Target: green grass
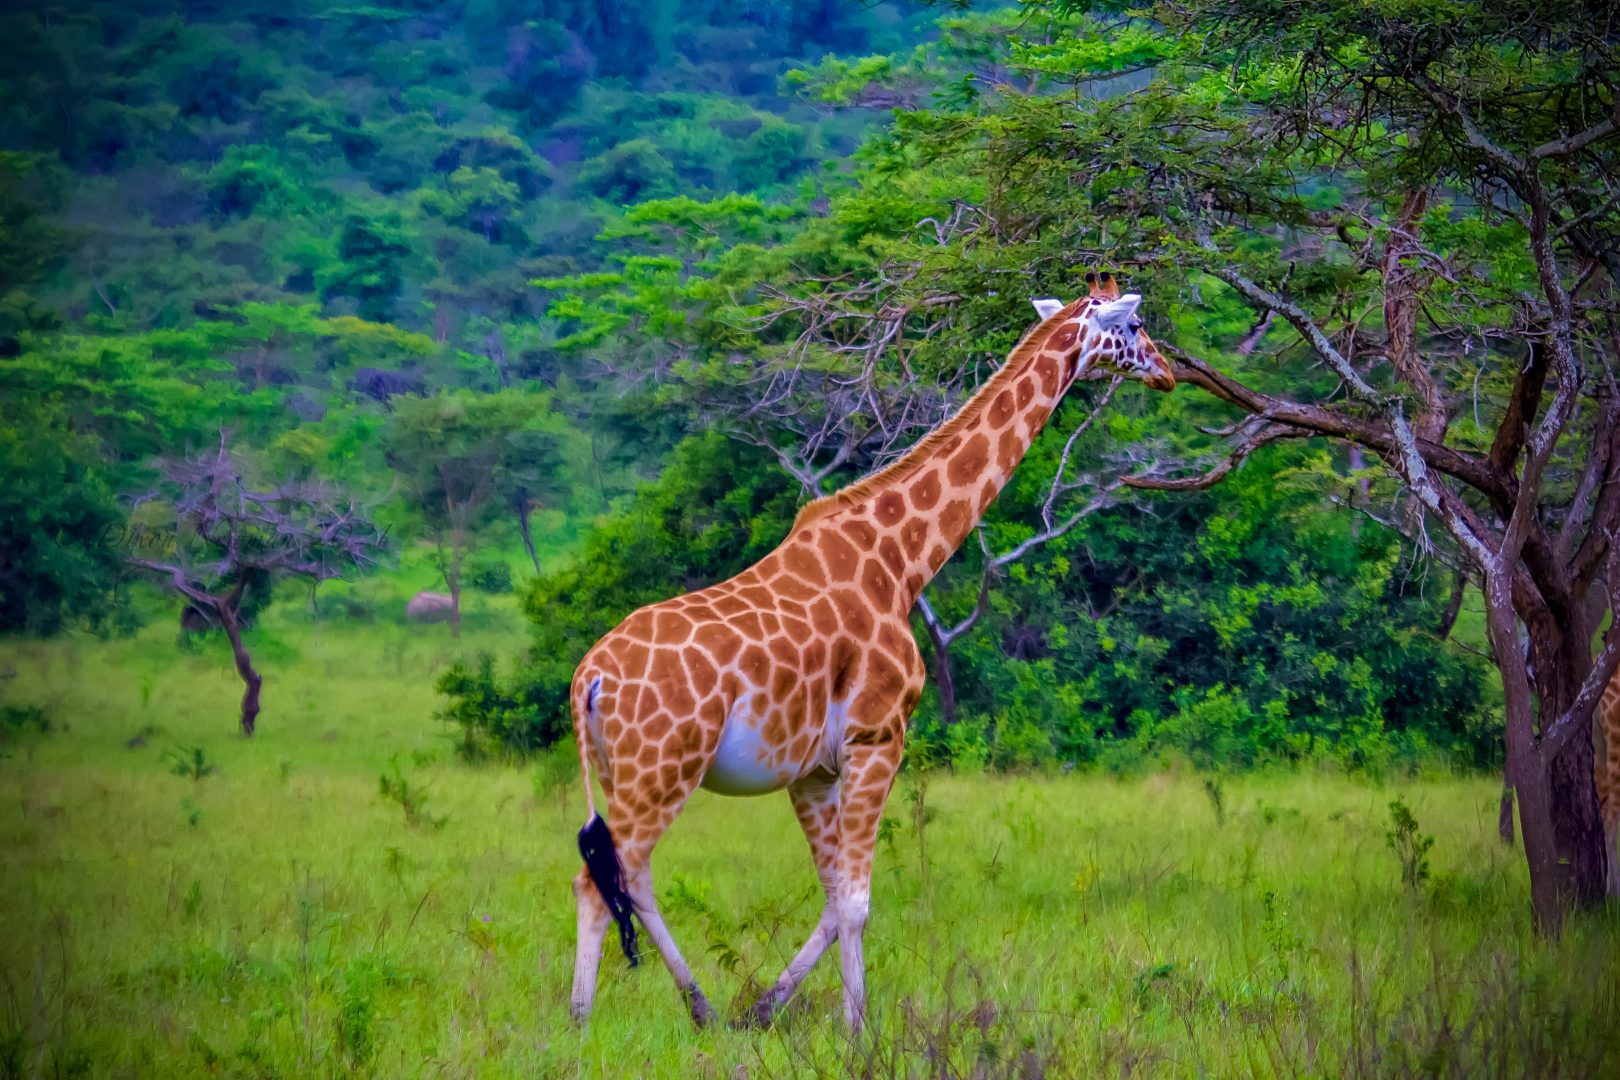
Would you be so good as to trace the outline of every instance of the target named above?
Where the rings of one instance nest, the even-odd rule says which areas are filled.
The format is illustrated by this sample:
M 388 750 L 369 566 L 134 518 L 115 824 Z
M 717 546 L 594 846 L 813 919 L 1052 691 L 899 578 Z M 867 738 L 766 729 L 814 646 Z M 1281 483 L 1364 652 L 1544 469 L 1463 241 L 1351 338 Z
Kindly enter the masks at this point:
M 1180 769 L 1122 781 L 1105 775 L 903 778 L 877 858 L 868 952 L 873 1038 L 853 1048 L 842 1035 L 836 957 L 829 953 L 771 1032 L 693 1031 L 657 957 L 634 972 L 614 953 L 604 963 L 595 1019 L 582 1035 L 566 1017 L 572 959 L 574 835 L 584 816 L 571 751 L 524 766 L 472 768 L 455 762 L 433 714 L 432 676 L 462 650 L 515 651 L 524 635 L 509 601 L 488 601 L 458 647 L 443 626 L 310 626 L 277 608 L 255 637 L 267 687 L 257 739 L 234 735 L 238 686 L 217 643 L 194 655 L 177 652 L 168 626 L 119 642 L 0 643 L 5 704 L 43 704 L 66 730 L 12 741 L 0 766 L 0 1076 L 554 1076 L 1073 1076 L 1616 1075 L 1620 1067 L 1620 918 L 1581 919 L 1554 945 L 1530 934 L 1521 857 L 1495 839 L 1496 782 L 1488 777 L 1372 781 L 1322 772 L 1225 779 L 1221 825 L 1201 777 Z M 654 867 L 667 918 L 710 998 L 727 1013 L 778 972 L 813 924 L 819 903 L 808 858 L 782 795 L 740 802 L 698 793 L 661 847 Z M 1434 839 L 1427 882 L 1410 889 L 1385 835 L 1396 796 Z M 397 769 L 421 803 L 417 825 L 378 786 Z

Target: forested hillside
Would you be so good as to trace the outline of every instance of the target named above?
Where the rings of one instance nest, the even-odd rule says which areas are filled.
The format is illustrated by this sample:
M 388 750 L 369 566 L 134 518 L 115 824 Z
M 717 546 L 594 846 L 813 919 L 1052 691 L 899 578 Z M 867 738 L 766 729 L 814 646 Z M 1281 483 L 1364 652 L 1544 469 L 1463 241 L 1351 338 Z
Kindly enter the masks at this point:
M 888 4 L 871 10 L 823 1 L 795 4 L 488 3 L 342 7 L 320 4 L 10 4 L 0 23 L 10 47 L 0 103 L 0 352 L 5 355 L 4 498 L 0 624 L 15 631 L 129 618 L 115 594 L 122 554 L 94 538 L 122 533 L 128 495 L 150 481 L 153 457 L 199 449 L 228 427 L 269 478 L 324 476 L 385 507 L 406 543 L 435 527 L 435 508 L 393 495 L 414 485 L 392 474 L 437 424 L 511 387 L 500 422 L 544 437 L 490 503 L 517 498 L 555 532 L 591 516 L 658 468 L 684 421 L 659 415 L 648 390 L 603 363 L 561 354 L 535 277 L 614 269 L 618 245 L 594 238 L 623 221 L 625 205 L 668 197 L 707 199 L 743 192 L 784 206 L 814 201 L 822 162 L 849 154 L 872 114 L 843 114 L 783 96 L 782 73 L 835 49 L 862 49 L 914 40 L 916 18 Z M 502 515 L 481 509 L 470 529 Z
M 1031 295 L 1073 296 L 1093 265 L 1137 275 L 1152 333 L 1179 347 L 1248 360 L 1291 347 L 1234 296 L 1139 254 L 1159 219 L 1137 191 L 1149 165 L 1096 151 L 1100 171 L 1049 177 L 1019 171 L 1052 151 L 985 159 L 975 123 L 1074 129 L 1036 111 L 1047 100 L 1105 103 L 1171 57 L 1174 42 L 1145 25 L 1051 10 L 965 13 L 813 0 L 795 3 L 189 4 L 20 5 L 0 22 L 11 47 L 0 126 L 4 504 L 0 528 L 0 619 L 10 632 L 122 631 L 156 611 L 117 538 L 164 520 L 161 501 L 142 502 L 158 458 L 212 446 L 226 428 L 236 456 L 261 480 L 334 483 L 372 508 L 405 566 L 430 568 L 443 588 L 503 588 L 515 568 L 535 637 L 526 653 L 454 669 L 443 684 L 469 754 L 545 745 L 566 730 L 566 679 L 585 647 L 637 605 L 727 577 L 779 541 L 800 502 L 887 461 L 959 404 L 1032 322 Z M 1206 399 L 1081 385 L 972 542 L 930 590 L 915 624 L 935 677 L 917 724 L 916 754 L 966 767 L 1100 761 L 1123 768 L 1167 749 L 1215 766 L 1320 758 L 1357 768 L 1428 759 L 1490 766 L 1501 754 L 1475 623 L 1454 641 L 1463 580 L 1390 530 L 1367 462 L 1346 443 L 1272 442 L 1219 487 L 1162 495 L 1126 483 L 1127 473 L 1178 476 L 1176 462 L 1207 462 L 1224 415 Z M 399 618 L 404 598 L 327 606 L 322 618 Z M 1118 119 L 1107 138 L 1124 147 L 1140 121 Z M 1325 208 L 1346 196 L 1327 184 L 1306 200 Z M 1329 272 L 1299 269 L 1295 282 L 1327 288 Z

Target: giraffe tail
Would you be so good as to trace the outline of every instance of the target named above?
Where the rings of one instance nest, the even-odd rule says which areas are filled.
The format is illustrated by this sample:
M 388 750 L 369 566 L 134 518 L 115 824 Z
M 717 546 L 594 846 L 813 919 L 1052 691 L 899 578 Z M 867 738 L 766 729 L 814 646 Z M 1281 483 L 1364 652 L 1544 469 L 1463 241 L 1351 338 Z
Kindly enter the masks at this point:
M 633 906 L 624 884 L 622 866 L 610 831 L 605 821 L 595 809 L 591 786 L 591 772 L 588 742 L 591 716 L 594 712 L 600 687 L 600 677 L 596 677 L 586 690 L 576 730 L 589 819 L 578 835 L 578 846 L 589 876 L 608 907 L 618 929 L 621 946 L 631 967 L 639 964 L 639 950 L 636 930 L 632 920 Z
M 605 901 L 618 928 L 621 946 L 632 968 L 639 964 L 639 952 L 636 929 L 632 921 L 632 903 L 623 883 L 622 869 L 607 823 L 598 815 L 594 815 L 578 835 L 579 848 L 590 877 Z

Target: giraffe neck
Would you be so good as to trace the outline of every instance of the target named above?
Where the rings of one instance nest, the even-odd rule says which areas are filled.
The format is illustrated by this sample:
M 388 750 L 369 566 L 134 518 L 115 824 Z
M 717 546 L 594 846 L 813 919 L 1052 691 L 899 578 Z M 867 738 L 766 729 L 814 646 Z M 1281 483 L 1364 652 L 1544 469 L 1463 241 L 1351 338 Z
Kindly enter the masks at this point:
M 923 589 L 967 538 L 993 502 L 1046 423 L 1076 373 L 1065 368 L 1064 352 L 1069 352 L 1074 365 L 1073 346 L 1078 331 L 1060 314 L 1042 322 L 1013 352 L 1000 370 L 954 415 L 902 457 L 879 472 L 802 509 L 792 531 L 803 536 L 812 528 L 838 530 L 863 552 L 872 552 L 893 581 L 893 589 L 876 589 L 888 608 L 908 612 Z

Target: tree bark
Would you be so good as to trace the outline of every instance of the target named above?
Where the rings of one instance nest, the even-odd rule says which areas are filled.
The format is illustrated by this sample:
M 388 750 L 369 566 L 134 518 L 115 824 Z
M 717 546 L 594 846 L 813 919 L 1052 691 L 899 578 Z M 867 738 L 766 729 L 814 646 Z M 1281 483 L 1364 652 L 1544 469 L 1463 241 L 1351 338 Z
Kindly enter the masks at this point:
M 1590 731 L 1593 717 L 1586 717 L 1586 730 L 1556 747 L 1550 759 L 1543 758 L 1553 817 L 1553 831 L 1562 887 L 1577 906 L 1591 908 L 1604 901 L 1609 858 L 1603 843 L 1603 830 L 1595 777 L 1596 760 Z M 1539 728 L 1544 733 L 1556 718 L 1564 714 L 1572 705 L 1591 667 L 1590 635 L 1584 624 L 1571 627 L 1557 627 L 1532 636 Z
M 1595 759 L 1589 733 L 1568 740 L 1547 766 L 1553 814 L 1554 832 L 1561 873 L 1567 878 L 1569 891 L 1578 906 L 1588 908 L 1600 907 L 1606 898 L 1609 856 L 1605 848 L 1604 833 L 1594 780 Z
M 1528 621 L 1530 656 L 1526 657 L 1518 638 L 1518 615 L 1512 603 L 1512 586 L 1506 574 L 1491 575 L 1484 586 L 1488 630 L 1497 665 L 1502 674 L 1506 725 L 1507 777 L 1512 781 L 1530 877 L 1532 916 L 1539 931 L 1556 936 L 1570 911 L 1598 907 L 1604 900 L 1608 867 L 1593 771 L 1595 762 L 1589 732 L 1565 740 L 1561 746 L 1544 747 L 1540 739 L 1573 703 L 1590 664 L 1585 628 L 1561 628 L 1546 611 Z
M 1498 833 L 1502 843 L 1511 848 L 1516 842 L 1514 813 L 1515 803 L 1514 789 L 1505 783 L 1499 800 Z
M 260 695 L 262 679 L 252 665 L 251 658 L 243 643 L 239 618 L 234 607 L 222 604 L 218 608 L 222 623 L 232 648 L 236 669 L 244 684 L 245 689 L 241 704 L 240 727 L 244 736 L 251 737 L 255 734 L 257 717 L 260 711 Z

